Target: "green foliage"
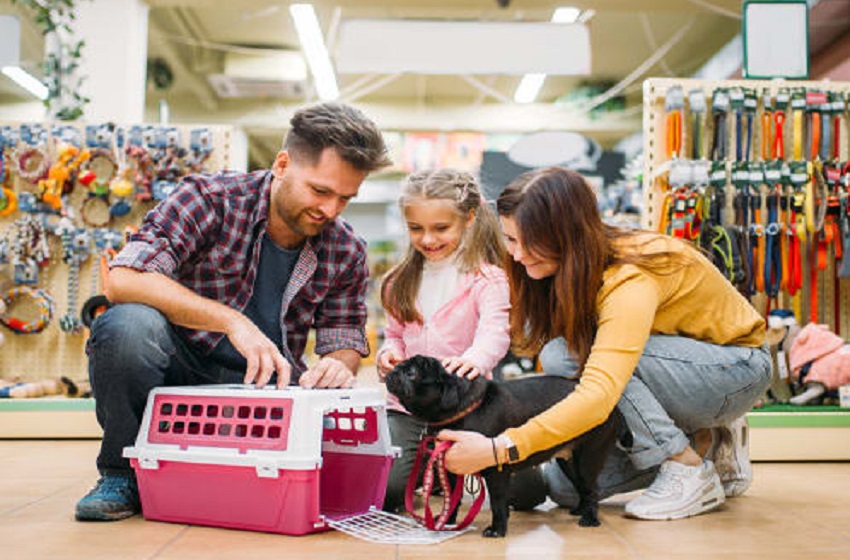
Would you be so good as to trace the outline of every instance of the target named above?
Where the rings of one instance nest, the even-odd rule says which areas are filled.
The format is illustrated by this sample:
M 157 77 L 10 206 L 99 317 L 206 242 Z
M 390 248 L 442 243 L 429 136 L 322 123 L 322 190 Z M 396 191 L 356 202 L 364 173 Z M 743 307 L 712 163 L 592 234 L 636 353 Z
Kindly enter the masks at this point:
M 73 36 L 74 32 L 72 24 L 76 19 L 75 8 L 80 0 L 11 0 L 13 4 L 18 4 L 30 10 L 33 15 L 33 20 L 45 37 L 51 34 L 55 34 L 58 46 L 57 51 L 46 53 L 43 65 L 45 85 L 48 89 L 48 95 L 44 102 L 49 111 L 59 120 L 76 120 L 83 115 L 84 107 L 91 100 L 79 93 L 79 87 L 83 81 L 84 77 L 75 77 L 75 73 L 80 66 L 84 41 L 74 41 Z

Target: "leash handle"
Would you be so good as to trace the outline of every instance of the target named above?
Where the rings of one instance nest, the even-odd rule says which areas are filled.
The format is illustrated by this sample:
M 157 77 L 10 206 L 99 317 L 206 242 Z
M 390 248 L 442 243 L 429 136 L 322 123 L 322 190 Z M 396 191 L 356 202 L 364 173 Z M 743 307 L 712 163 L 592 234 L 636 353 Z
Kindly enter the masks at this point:
M 445 454 L 454 442 L 437 440 L 432 436 L 423 438 L 419 444 L 411 473 L 408 479 L 405 491 L 405 507 L 410 515 L 429 530 L 461 530 L 470 524 L 482 507 L 485 494 L 480 474 L 471 475 L 478 478 L 481 489 L 463 520 L 455 525 L 447 525 L 446 522 L 453 512 L 459 507 L 463 493 L 464 477 L 459 477 L 454 487 L 450 489 L 445 463 Z M 424 516 L 416 513 L 413 502 L 419 473 L 427 454 L 428 458 L 423 476 L 424 506 Z M 434 485 L 435 471 L 443 492 L 443 503 L 439 514 L 435 517 L 430 506 L 430 499 Z

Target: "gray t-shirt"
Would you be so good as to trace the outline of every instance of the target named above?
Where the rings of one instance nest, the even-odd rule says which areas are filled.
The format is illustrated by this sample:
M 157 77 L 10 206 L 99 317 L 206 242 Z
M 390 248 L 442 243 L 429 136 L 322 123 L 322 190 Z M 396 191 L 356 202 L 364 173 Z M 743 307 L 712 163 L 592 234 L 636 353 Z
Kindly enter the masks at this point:
M 257 276 L 254 285 L 252 295 L 243 313 L 257 325 L 262 332 L 282 350 L 283 340 L 281 324 L 281 309 L 283 296 L 302 249 L 288 250 L 278 246 L 267 236 L 263 237 Z M 225 335 L 208 356 L 227 368 L 242 371 L 246 369 L 247 363 L 244 357 L 236 351 L 229 339 Z

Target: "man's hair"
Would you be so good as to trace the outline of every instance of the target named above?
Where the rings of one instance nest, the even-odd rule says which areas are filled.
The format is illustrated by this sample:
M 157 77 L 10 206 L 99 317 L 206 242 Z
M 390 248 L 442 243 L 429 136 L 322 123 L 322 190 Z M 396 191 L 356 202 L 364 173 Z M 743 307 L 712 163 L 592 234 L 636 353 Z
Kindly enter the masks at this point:
M 376 125 L 359 110 L 341 103 L 321 103 L 300 109 L 293 116 L 290 122 L 291 128 L 284 139 L 283 149 L 287 150 L 292 158 L 310 164 L 316 164 L 325 148 L 333 148 L 339 157 L 360 171 L 372 172 L 391 164 L 383 138 Z

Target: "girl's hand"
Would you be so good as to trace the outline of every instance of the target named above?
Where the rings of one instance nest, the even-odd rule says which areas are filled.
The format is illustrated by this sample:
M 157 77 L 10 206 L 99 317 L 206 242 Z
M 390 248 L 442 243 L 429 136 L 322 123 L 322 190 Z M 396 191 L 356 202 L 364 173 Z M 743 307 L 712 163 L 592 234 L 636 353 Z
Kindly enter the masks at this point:
M 404 360 L 403 356 L 395 350 L 389 349 L 378 354 L 376 364 L 379 378 L 382 382 L 388 373 L 397 365 Z
M 475 473 L 492 466 L 496 465 L 491 440 L 480 433 L 467 431 L 442 430 L 437 435 L 437 440 L 446 440 L 456 442 L 446 453 L 446 468 L 451 472 L 461 475 Z
M 481 375 L 480 369 L 473 363 L 460 357 L 452 357 L 450 358 L 445 358 L 442 362 L 442 364 L 449 373 L 453 373 L 460 377 L 464 377 L 471 380 Z

